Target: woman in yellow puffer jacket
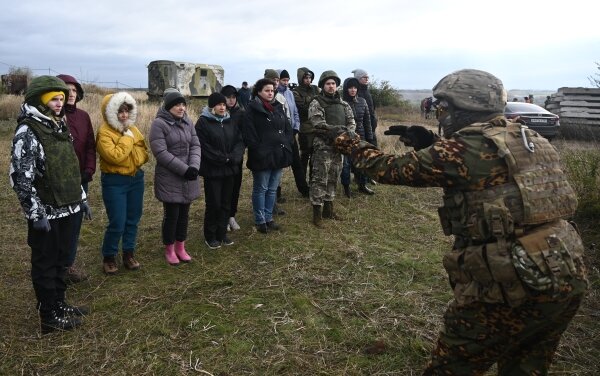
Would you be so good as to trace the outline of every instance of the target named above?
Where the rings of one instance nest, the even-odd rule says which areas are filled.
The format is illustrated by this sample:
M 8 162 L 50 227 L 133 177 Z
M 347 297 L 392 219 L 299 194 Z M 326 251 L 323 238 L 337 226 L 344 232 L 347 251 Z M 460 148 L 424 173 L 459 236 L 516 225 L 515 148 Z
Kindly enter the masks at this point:
M 138 269 L 140 265 L 134 258 L 138 224 L 142 214 L 144 189 L 144 173 L 141 166 L 148 161 L 148 149 L 142 134 L 135 125 L 137 114 L 137 105 L 132 96 L 124 91 L 104 96 L 101 106 L 101 110 L 104 121 L 98 130 L 96 141 L 96 149 L 100 157 L 102 195 L 109 222 L 106 229 L 102 246 L 103 264 L 103 269 L 106 274 L 115 274 L 118 270 L 116 259 L 120 242 L 122 243 L 123 261 L 125 268 L 132 270 Z

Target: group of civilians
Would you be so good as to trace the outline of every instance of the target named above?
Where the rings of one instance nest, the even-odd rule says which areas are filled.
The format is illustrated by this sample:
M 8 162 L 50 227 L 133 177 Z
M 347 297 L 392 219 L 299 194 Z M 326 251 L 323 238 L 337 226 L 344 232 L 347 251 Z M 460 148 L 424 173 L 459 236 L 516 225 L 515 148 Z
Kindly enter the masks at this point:
M 291 165 L 298 193 L 310 199 L 313 209 L 313 224 L 319 228 L 323 227 L 322 218 L 340 219 L 333 209 L 336 186 L 340 176 L 346 196 L 350 197 L 350 163 L 332 148 L 332 138 L 342 131 L 355 132 L 367 141 L 376 144 L 375 129 L 377 124 L 372 100 L 367 88 L 369 77 L 365 70 L 357 69 L 344 83 L 340 93 L 340 79 L 334 71 L 323 71 L 317 86 L 312 84 L 315 77 L 310 69 L 303 67 L 297 70 L 298 85 L 290 88 L 288 71 L 269 69 L 250 89 L 245 81 L 239 90 L 230 84 L 210 95 L 195 125 L 188 115 L 186 98 L 176 89 L 165 89 L 162 103 L 151 125 L 147 141 L 136 125 L 138 109 L 135 99 L 126 91 L 106 95 L 101 102 L 102 123 L 94 137 L 90 116 L 76 105 L 84 96 L 83 86 L 71 75 L 35 77 L 28 87 L 18 120 L 11 153 L 10 180 L 28 221 L 28 243 L 32 251 L 32 280 L 40 316 L 42 333 L 71 329 L 80 326 L 88 308 L 68 304 L 65 300 L 66 285 L 84 280 L 88 276 L 74 265 L 83 218 L 92 219 L 92 213 L 87 201 L 88 186 L 95 174 L 98 154 L 102 197 L 108 220 L 101 247 L 103 272 L 109 275 L 117 274 L 119 267 L 117 259 L 120 249 L 123 268 L 131 270 L 140 269 L 140 264 L 135 257 L 138 227 L 143 211 L 144 187 L 144 166 L 151 152 L 155 158 L 154 195 L 163 204 L 162 237 L 166 262 L 173 266 L 193 260 L 186 248 L 190 206 L 201 194 L 200 179 L 204 187 L 205 207 L 203 229 L 205 243 L 211 250 L 235 244 L 227 232 L 240 229 L 236 216 L 242 180 L 244 154 L 247 148 L 246 166 L 252 173 L 252 207 L 256 231 L 266 234 L 280 229 L 273 216 L 284 211 L 277 209 L 277 202 L 284 202 L 280 186 L 283 169 Z M 365 176 L 355 173 L 355 180 L 361 193 L 372 194 Z

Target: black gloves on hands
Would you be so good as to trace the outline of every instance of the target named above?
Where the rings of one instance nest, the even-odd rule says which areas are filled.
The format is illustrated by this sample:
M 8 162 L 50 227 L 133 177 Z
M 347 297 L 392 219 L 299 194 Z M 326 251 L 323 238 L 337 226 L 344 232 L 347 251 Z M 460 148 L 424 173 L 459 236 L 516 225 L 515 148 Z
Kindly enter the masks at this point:
M 416 151 L 430 146 L 433 144 L 435 137 L 433 132 L 422 126 L 416 125 L 409 126 L 403 125 L 395 125 L 388 127 L 390 128 L 383 133 L 386 135 L 398 135 L 403 143 L 408 146 L 412 146 Z
M 81 174 L 81 183 L 83 184 L 91 181 L 92 179 L 92 175 L 87 171 L 83 171 Z
M 188 167 L 188 168 L 184 174 L 184 176 L 186 179 L 191 181 L 196 179 L 198 177 L 199 171 L 199 170 L 193 167 Z
M 44 217 L 37 220 L 33 221 L 33 228 L 38 231 L 50 232 L 51 228 L 51 227 L 47 217 Z

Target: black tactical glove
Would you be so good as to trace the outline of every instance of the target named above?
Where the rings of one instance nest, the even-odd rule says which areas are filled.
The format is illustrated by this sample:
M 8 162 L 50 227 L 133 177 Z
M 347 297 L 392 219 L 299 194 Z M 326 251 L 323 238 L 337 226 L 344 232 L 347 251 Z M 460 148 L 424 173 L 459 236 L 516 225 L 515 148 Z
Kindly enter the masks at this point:
M 193 167 L 188 167 L 188 168 L 184 174 L 184 177 L 188 180 L 192 181 L 196 179 L 197 178 L 199 173 L 198 169 L 197 169 Z
M 33 228 L 38 231 L 50 232 L 51 228 L 47 217 L 44 217 L 37 220 L 33 221 Z
M 412 146 L 416 151 L 430 146 L 433 144 L 435 137 L 433 132 L 422 126 L 416 125 L 407 126 L 403 125 L 395 125 L 388 127 L 390 128 L 383 133 L 386 135 L 398 135 L 401 141 L 408 146 Z

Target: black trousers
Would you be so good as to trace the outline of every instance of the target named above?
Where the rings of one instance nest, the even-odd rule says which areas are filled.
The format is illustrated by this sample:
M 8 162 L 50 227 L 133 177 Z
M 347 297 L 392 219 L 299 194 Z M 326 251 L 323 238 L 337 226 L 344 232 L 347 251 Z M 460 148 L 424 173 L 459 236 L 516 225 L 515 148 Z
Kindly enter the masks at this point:
M 291 168 L 293 173 L 296 186 L 299 192 L 304 195 L 307 195 L 309 191 L 309 187 L 306 178 L 306 167 L 301 159 L 300 154 L 299 148 L 296 136 L 294 136 L 292 147 L 292 151 L 293 157 Z
M 232 194 L 234 182 L 234 176 L 229 176 L 217 178 L 204 177 L 205 199 L 204 232 L 204 236 L 207 241 L 217 240 L 222 241 L 225 236 L 230 212 L 231 208 Z
M 73 225 L 71 216 L 61 218 L 48 220 L 51 228 L 49 232 L 35 230 L 33 227 L 33 221 L 28 220 L 28 236 L 27 240 L 31 250 L 31 277 L 34 290 L 39 305 L 40 310 L 51 310 L 57 300 L 64 300 L 65 297 L 66 285 L 64 281 L 65 269 L 67 267 L 71 249 L 71 242 Z
M 175 241 L 184 242 L 187 238 L 187 232 L 188 228 L 190 204 L 172 203 L 163 203 L 164 212 L 162 226 L 162 234 L 163 244 L 168 245 L 175 243 Z
M 237 212 L 240 193 L 241 190 L 243 165 L 243 159 L 239 165 L 239 173 L 234 176 L 233 187 L 232 191 L 231 206 L 229 217 L 235 217 Z

